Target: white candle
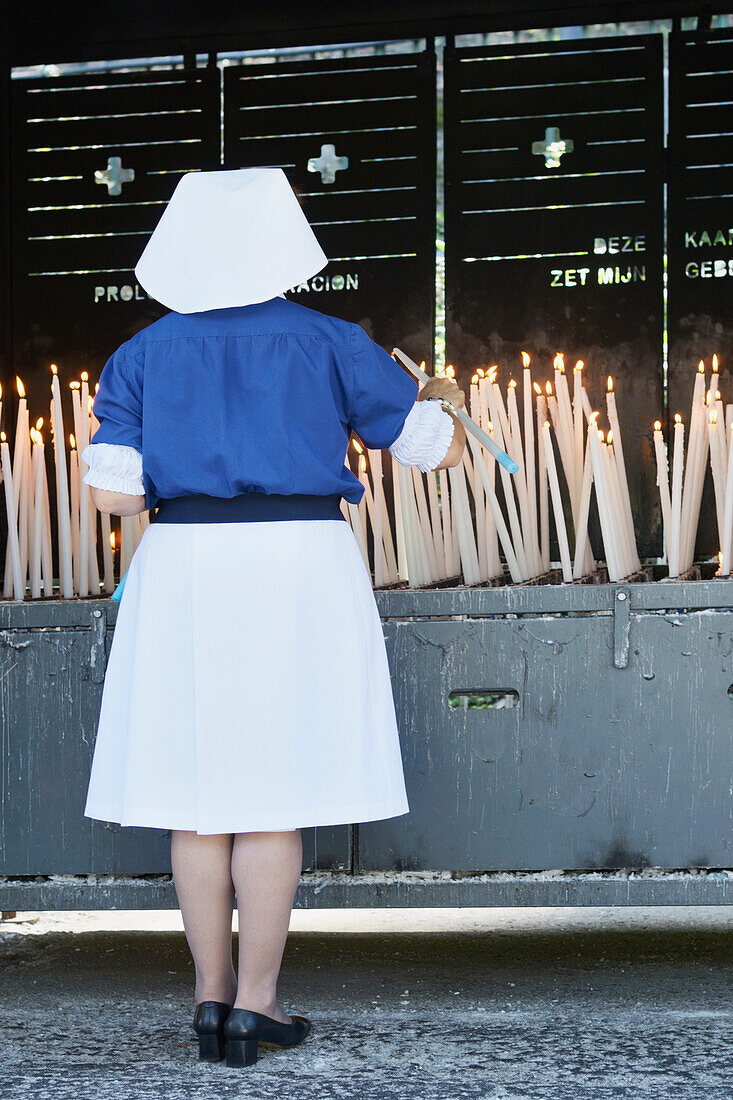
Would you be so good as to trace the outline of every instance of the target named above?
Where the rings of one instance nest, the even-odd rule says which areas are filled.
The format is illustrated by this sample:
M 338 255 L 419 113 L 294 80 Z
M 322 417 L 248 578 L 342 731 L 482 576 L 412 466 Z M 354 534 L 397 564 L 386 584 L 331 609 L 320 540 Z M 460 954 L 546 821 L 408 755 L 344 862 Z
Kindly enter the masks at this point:
M 543 426 L 546 419 L 546 400 L 539 387 L 535 384 L 537 396 L 537 430 L 539 465 L 539 487 L 540 537 L 540 551 L 543 572 L 548 572 L 550 568 L 549 511 L 547 468 L 544 451 L 544 444 L 542 440 Z
M 55 459 L 60 571 L 60 587 L 62 598 L 70 598 L 74 595 L 71 535 L 71 525 L 69 509 L 69 495 L 62 408 L 59 383 L 56 366 L 52 364 L 52 430 L 54 438 L 54 453 Z
M 579 516 L 579 504 L 582 491 L 582 482 L 585 474 L 584 465 L 584 443 L 585 439 L 584 422 L 584 413 L 582 399 L 582 378 L 583 360 L 578 360 L 575 365 L 573 372 L 573 417 L 574 439 L 574 464 L 576 472 L 576 508 L 574 513 L 576 530 Z
M 78 455 L 75 444 L 75 437 L 70 434 L 70 479 L 71 513 L 72 557 L 73 567 L 73 583 L 76 594 L 80 593 L 80 568 L 79 545 L 79 484 Z
M 474 464 L 472 486 L 475 505 L 476 527 L 479 570 L 481 579 L 488 579 L 489 566 L 488 561 L 488 549 L 486 541 L 486 527 L 485 518 L 486 510 L 483 491 L 479 473 Z M 472 419 L 480 424 L 481 416 L 478 381 L 480 376 L 476 373 L 472 379 L 470 389 L 470 405 L 469 410 Z
M 680 533 L 683 473 L 684 461 L 684 427 L 680 414 L 675 414 L 672 482 L 671 513 L 670 564 L 669 575 L 673 577 L 680 576 Z
M 43 534 L 44 510 L 42 477 L 44 460 L 43 447 L 40 435 L 35 429 L 31 429 L 33 443 L 32 456 L 32 466 L 34 491 L 33 526 L 33 536 L 31 546 L 31 563 L 30 572 L 31 594 L 32 598 L 39 598 L 41 594 L 41 569 Z
M 53 581 L 54 577 L 52 553 L 52 543 L 49 493 L 45 457 L 45 444 L 44 447 L 44 458 L 42 467 L 43 515 L 44 513 L 42 554 L 42 572 L 44 597 L 53 597 Z
M 4 432 L 0 432 L 0 459 L 5 489 L 6 512 L 8 525 L 8 545 L 10 553 L 14 598 L 16 600 L 25 600 L 25 584 L 21 569 L 20 555 L 17 524 L 15 491 L 12 475 L 9 449 Z
M 479 582 L 478 559 L 470 515 L 465 478 L 465 465 L 461 462 L 458 466 L 447 467 L 452 491 L 452 505 L 456 521 L 456 527 L 464 582 L 469 585 Z
M 391 466 L 395 520 L 395 537 L 397 545 L 397 555 L 399 580 L 408 581 L 407 549 L 406 545 L 400 491 L 399 469 L 400 465 L 395 458 L 391 456 Z
M 575 464 L 573 460 L 573 418 L 563 354 L 558 354 L 555 358 L 555 378 L 557 399 L 559 415 L 563 426 L 563 446 L 561 450 L 571 502 L 576 499 L 576 477 Z
M 432 582 L 440 578 L 435 553 L 433 532 L 426 498 L 422 472 L 415 466 L 411 467 L 421 537 L 424 548 L 428 568 Z
M 79 556 L 80 566 L 80 596 L 88 596 L 91 587 L 90 566 L 90 487 L 83 479 L 89 468 L 81 457 L 89 441 L 88 387 L 87 376 L 86 371 L 82 375 L 82 383 L 79 404 L 79 428 L 77 436 L 79 471 L 80 482 L 79 486 L 80 530 Z M 78 396 L 79 390 L 73 391 Z
M 385 529 L 389 525 L 385 521 L 386 517 L 381 450 L 371 448 L 368 452 L 372 471 L 373 482 L 374 516 L 373 525 L 375 549 L 375 586 L 381 586 L 388 582 L 389 568 L 386 558 L 386 550 L 384 537 Z
M 546 465 L 548 474 L 560 554 L 563 579 L 565 583 L 570 583 L 572 579 L 572 568 L 566 527 L 559 484 L 550 433 L 550 424 L 546 420 L 543 426 L 543 441 Z
M 438 471 L 444 550 L 446 558 L 446 565 L 448 576 L 457 576 L 460 570 L 460 563 L 458 557 L 458 552 L 453 535 L 452 508 L 450 497 L 449 481 L 447 468 L 443 468 Z
M 427 471 L 428 496 L 433 537 L 433 548 L 436 564 L 438 579 L 446 579 L 449 575 L 446 560 L 443 536 L 441 529 L 441 517 L 438 493 L 438 470 Z
M 527 493 L 529 512 L 529 539 L 534 566 L 534 576 L 540 575 L 543 571 L 539 541 L 535 452 L 535 440 L 532 403 L 533 391 L 529 354 L 522 351 L 523 369 L 523 400 L 525 465 Z
M 519 467 L 512 483 L 516 490 L 521 518 L 522 541 L 528 578 L 539 574 L 541 570 L 531 539 L 531 522 L 529 516 L 529 504 L 527 494 L 527 485 L 516 395 L 516 383 L 512 380 L 508 386 L 507 405 L 512 443 L 510 453 Z
M 608 478 L 601 440 L 602 435 L 597 428 L 597 413 L 593 413 L 589 422 L 593 426 L 588 438 L 591 449 L 592 469 L 607 568 L 610 581 L 622 580 L 623 568 L 618 559 L 614 536 L 612 508 L 608 486 Z
M 669 564 L 669 544 L 672 533 L 671 528 L 671 501 L 669 485 L 669 475 L 668 464 L 660 421 L 655 421 L 653 438 L 657 465 L 657 485 L 659 490 L 666 550 Z M 686 481 L 689 481 L 689 465 L 688 474 Z
M 530 579 L 530 573 L 526 556 L 514 493 L 514 486 L 511 477 L 502 465 L 500 472 L 511 533 L 513 546 L 520 573 L 523 581 Z M 494 383 L 487 392 L 491 413 L 491 420 L 494 427 L 494 437 L 499 446 L 505 449 L 509 446 L 507 441 L 508 425 L 499 387 Z M 502 422 L 507 423 L 506 432 Z
M 590 447 L 589 442 L 586 446 L 584 468 L 578 511 L 576 531 L 575 553 L 573 565 L 573 578 L 577 580 L 583 576 L 584 564 L 586 559 L 587 533 L 593 475 Z M 595 429 L 589 426 L 588 432 Z
M 622 517 L 625 533 L 625 537 L 630 549 L 631 557 L 629 562 L 630 572 L 637 572 L 640 568 L 640 563 L 636 549 L 633 517 L 622 443 L 620 426 L 612 377 L 609 375 L 607 382 L 607 410 L 610 426 L 613 433 L 613 442 L 615 459 L 621 493 Z
M 728 458 L 726 475 L 725 496 L 724 527 L 724 535 L 722 548 L 721 569 L 721 574 L 725 576 L 731 574 L 731 565 L 733 546 L 733 435 L 733 422 L 727 433 L 729 441 L 728 446 Z
M 480 452 L 480 445 L 470 433 L 467 438 L 474 453 L 475 462 L 479 467 L 479 471 L 486 495 L 487 502 L 494 518 L 498 536 L 503 548 L 510 574 L 514 583 L 520 583 L 522 578 L 510 535 L 502 513 L 488 472 L 484 464 L 479 462 Z

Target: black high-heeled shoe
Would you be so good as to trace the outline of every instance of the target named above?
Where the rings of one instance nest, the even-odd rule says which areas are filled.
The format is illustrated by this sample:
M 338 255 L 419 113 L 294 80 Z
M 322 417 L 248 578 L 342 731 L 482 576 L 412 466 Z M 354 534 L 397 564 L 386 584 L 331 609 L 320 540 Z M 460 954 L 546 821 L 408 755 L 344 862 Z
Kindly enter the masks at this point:
M 311 1030 L 311 1022 L 305 1016 L 291 1014 L 292 1024 L 286 1024 L 262 1014 L 247 1009 L 233 1008 L 224 1023 L 224 1034 L 226 1042 L 226 1063 L 228 1067 L 241 1067 L 256 1064 L 259 1045 L 278 1048 L 291 1047 L 301 1043 Z
M 223 1059 L 225 1051 L 224 1024 L 231 1009 L 230 1004 L 214 1001 L 203 1001 L 196 1006 L 193 1023 L 193 1027 L 199 1038 L 199 1060 L 212 1061 L 219 1061 Z

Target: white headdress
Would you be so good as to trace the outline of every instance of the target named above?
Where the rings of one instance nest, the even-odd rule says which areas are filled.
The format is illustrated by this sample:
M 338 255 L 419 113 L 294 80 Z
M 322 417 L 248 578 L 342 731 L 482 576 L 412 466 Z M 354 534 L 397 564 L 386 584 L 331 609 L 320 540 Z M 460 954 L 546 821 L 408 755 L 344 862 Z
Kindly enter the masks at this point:
M 219 171 L 189 172 L 183 175 L 135 267 L 136 278 L 149 295 L 173 311 L 188 313 L 263 302 L 312 277 L 328 263 L 326 258 L 283 171 L 275 167 Z

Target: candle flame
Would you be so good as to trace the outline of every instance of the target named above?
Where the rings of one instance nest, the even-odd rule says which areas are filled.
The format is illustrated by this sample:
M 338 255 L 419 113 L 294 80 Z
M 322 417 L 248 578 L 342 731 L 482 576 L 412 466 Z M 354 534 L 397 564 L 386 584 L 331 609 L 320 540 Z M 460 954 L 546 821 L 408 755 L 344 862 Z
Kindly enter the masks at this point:
M 472 377 L 471 382 L 472 385 L 476 385 L 478 384 L 478 380 L 479 376 L 476 372 Z
M 85 371 L 81 373 L 81 378 L 84 382 L 88 381 L 88 373 Z
M 657 432 L 661 431 L 661 422 L 657 420 L 657 421 L 654 422 L 654 431 Z
M 561 352 L 555 355 L 554 362 L 553 361 L 554 369 L 564 374 L 565 369 L 564 360 L 564 356 Z
M 516 381 L 514 379 L 510 379 L 508 386 L 513 389 L 515 389 L 517 385 Z
M 58 370 L 56 364 L 52 364 L 51 363 L 50 368 L 53 374 L 57 374 Z
M 608 444 L 611 445 L 613 441 L 613 434 L 612 430 L 609 430 L 608 434 L 607 439 Z
M 712 359 L 712 368 L 713 372 L 718 372 L 719 368 L 718 358 L 717 354 L 713 354 Z
M 91 395 L 88 395 L 88 412 L 91 413 L 93 412 L 93 399 Z
M 455 378 L 455 368 L 451 365 L 447 365 L 446 372 L 447 376 L 451 378 Z
M 360 470 L 362 473 L 366 472 L 367 466 L 366 456 L 362 454 L 360 457 L 359 464 Z
M 717 420 L 717 410 L 714 410 L 710 412 L 710 424 L 716 424 Z
M 425 371 L 426 363 L 427 362 L 423 360 L 420 365 L 421 370 Z
M 44 419 L 43 421 L 43 417 L 39 417 L 37 421 L 35 426 L 37 430 L 40 430 L 43 425 Z
M 534 390 L 537 395 L 541 395 L 542 393 L 541 387 L 540 387 L 538 383 L 534 382 L 533 385 Z
M 525 369 L 529 368 L 530 364 L 530 357 L 528 353 L 522 350 L 521 355 L 523 367 Z
M 712 391 L 708 390 L 705 400 L 706 404 L 710 405 L 713 399 Z
M 551 382 L 547 381 L 545 387 L 546 393 L 548 396 L 552 396 L 553 391 Z
M 676 414 L 675 415 L 675 423 L 678 424 L 682 422 L 682 418 L 680 414 L 678 413 Z
M 111 530 L 109 538 L 110 544 L 113 551 L 116 549 L 116 534 L 114 530 Z
M 6 440 L 6 435 L 4 431 L 0 431 L 0 441 L 5 442 Z
M 612 376 L 609 375 L 607 379 L 607 388 L 608 392 L 612 392 L 613 390 L 613 381 Z
M 490 419 L 487 423 L 488 431 L 493 433 L 494 429 L 493 423 Z M 733 423 L 731 426 L 732 430 L 733 428 Z
M 716 401 L 720 401 L 721 399 L 721 395 L 719 390 L 716 390 Z
M 484 369 L 479 367 L 478 369 L 477 367 L 477 373 L 482 379 L 485 375 Z
M 703 360 L 700 360 L 698 366 L 698 371 L 699 373 L 704 374 L 705 370 L 705 365 Z
M 598 433 L 599 439 L 601 443 L 604 443 L 604 434 L 602 430 L 599 430 Z
M 495 383 L 497 377 L 498 371 L 498 367 L 492 366 L 489 371 L 488 375 L 490 383 Z
M 584 361 L 582 360 L 578 360 L 575 365 L 574 370 L 575 371 L 582 371 L 584 367 Z
M 597 420 L 599 415 L 599 411 L 594 411 L 589 418 L 589 426 L 595 427 L 597 424 Z
M 77 381 L 71 381 L 69 384 L 69 388 L 73 390 L 78 389 L 80 389 L 80 383 Z
M 359 442 L 355 437 L 352 437 L 352 443 L 354 447 L 359 454 L 363 454 L 363 448 Z
M 75 439 L 73 434 L 70 434 L 69 438 L 70 440 L 70 445 L 72 449 L 76 447 Z
M 23 384 L 19 376 L 16 375 L 16 381 L 17 391 L 20 398 L 25 398 L 26 392 Z
M 95 393 L 97 393 L 99 389 L 99 383 L 98 381 L 95 385 Z
M 550 425 L 549 421 L 546 420 L 544 423 L 543 428 L 550 430 Z
M 30 435 L 31 439 L 34 444 L 37 443 L 37 433 L 35 428 L 31 426 L 30 431 Z

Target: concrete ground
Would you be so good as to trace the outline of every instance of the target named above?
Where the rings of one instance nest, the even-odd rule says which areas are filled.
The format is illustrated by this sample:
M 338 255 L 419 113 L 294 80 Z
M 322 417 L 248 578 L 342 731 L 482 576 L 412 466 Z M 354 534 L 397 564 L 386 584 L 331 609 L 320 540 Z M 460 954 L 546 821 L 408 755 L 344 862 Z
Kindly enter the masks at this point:
M 280 998 L 285 1006 L 312 1018 L 312 1034 L 293 1051 L 262 1049 L 257 1065 L 241 1071 L 199 1061 L 193 1030 L 193 970 L 178 913 L 22 913 L 0 925 L 0 1095 L 3 1100 L 125 1100 L 238 1097 L 254 1100 L 462 1100 L 603 1100 L 610 1097 L 663 1100 L 733 1100 L 733 909 L 712 907 L 646 908 L 295 911 L 281 975 Z

